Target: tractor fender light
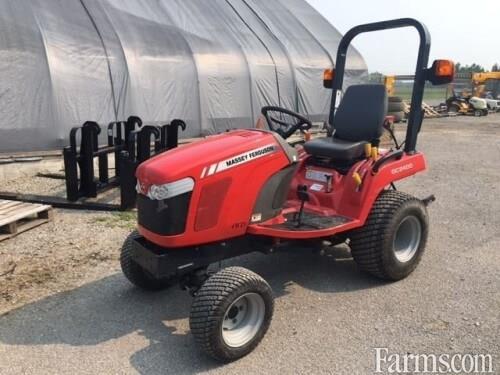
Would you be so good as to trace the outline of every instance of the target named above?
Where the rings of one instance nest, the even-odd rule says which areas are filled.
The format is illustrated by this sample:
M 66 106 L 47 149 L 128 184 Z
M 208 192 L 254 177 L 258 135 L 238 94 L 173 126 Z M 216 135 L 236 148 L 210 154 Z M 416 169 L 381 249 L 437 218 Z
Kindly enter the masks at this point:
M 189 192 L 193 191 L 194 187 L 194 179 L 189 177 L 177 181 L 160 185 L 151 185 L 147 191 L 148 192 L 141 192 L 149 198 L 153 200 L 160 200 L 158 201 L 169 199 Z
M 330 89 L 333 88 L 333 83 L 335 75 L 335 70 L 333 69 L 326 69 L 324 70 L 323 79 L 323 84 L 324 88 Z

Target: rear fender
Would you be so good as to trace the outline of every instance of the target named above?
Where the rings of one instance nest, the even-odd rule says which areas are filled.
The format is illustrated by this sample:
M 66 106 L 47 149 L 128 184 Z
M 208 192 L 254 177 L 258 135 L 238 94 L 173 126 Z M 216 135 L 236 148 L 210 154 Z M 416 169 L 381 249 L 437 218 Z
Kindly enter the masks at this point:
M 358 186 L 353 177 L 346 180 L 346 188 L 339 206 L 338 212 L 342 215 L 358 219 L 360 225 L 364 225 L 375 201 L 384 189 L 390 188 L 390 184 L 426 170 L 426 161 L 422 153 L 417 153 L 412 155 L 404 154 L 401 159 L 389 161 L 381 166 L 377 174 L 372 173 L 372 169 L 373 163 L 367 163 L 358 170 L 362 180 L 362 184 Z M 356 165 L 350 172 L 351 177 L 358 167 Z

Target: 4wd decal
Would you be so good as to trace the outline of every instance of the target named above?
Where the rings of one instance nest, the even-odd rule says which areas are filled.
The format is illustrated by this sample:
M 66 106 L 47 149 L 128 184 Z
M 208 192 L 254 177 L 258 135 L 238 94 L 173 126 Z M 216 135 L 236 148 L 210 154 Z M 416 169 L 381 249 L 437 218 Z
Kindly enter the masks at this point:
M 277 146 L 273 144 L 265 146 L 255 149 L 249 151 L 211 165 L 204 168 L 201 175 L 201 178 L 207 177 L 216 173 L 238 166 L 259 158 L 269 154 L 273 153 L 277 150 Z

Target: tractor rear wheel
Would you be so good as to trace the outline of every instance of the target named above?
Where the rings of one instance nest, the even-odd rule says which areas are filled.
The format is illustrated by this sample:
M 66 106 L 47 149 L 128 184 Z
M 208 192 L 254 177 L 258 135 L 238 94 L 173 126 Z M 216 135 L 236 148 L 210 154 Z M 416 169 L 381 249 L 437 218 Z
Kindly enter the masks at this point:
M 388 112 L 399 112 L 404 111 L 405 107 L 403 103 L 404 102 L 389 102 L 388 105 Z
M 389 96 L 388 98 L 388 102 L 391 103 L 399 103 L 403 102 L 403 99 L 401 97 L 395 96 Z
M 271 288 L 263 278 L 249 270 L 241 267 L 228 267 L 211 276 L 197 292 L 191 310 L 189 321 L 191 331 L 196 341 L 207 354 L 218 360 L 225 361 L 235 360 L 248 354 L 257 346 L 269 328 L 273 313 L 274 303 Z
M 144 290 L 155 291 L 163 290 L 172 285 L 173 281 L 173 278 L 156 279 L 132 259 L 132 241 L 141 236 L 136 229 L 128 235 L 121 248 L 120 261 L 121 269 L 126 278 L 134 285 Z
M 354 231 L 352 235 L 350 244 L 352 256 L 361 269 L 381 279 L 397 281 L 404 278 L 414 271 L 420 261 L 424 251 L 428 234 L 428 218 L 426 206 L 421 200 L 399 191 L 387 190 L 378 197 L 364 226 Z

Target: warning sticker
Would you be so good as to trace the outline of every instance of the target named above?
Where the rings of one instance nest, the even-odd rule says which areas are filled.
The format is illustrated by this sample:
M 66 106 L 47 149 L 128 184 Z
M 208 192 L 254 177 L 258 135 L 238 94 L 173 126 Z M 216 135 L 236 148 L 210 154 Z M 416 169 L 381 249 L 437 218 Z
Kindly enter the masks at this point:
M 320 184 L 316 184 L 316 183 L 310 186 L 310 190 L 313 191 L 319 192 L 323 190 L 324 186 Z
M 332 178 L 333 174 L 317 170 L 312 169 L 308 169 L 306 172 L 306 179 L 312 180 L 315 181 L 327 183 L 327 178 Z

